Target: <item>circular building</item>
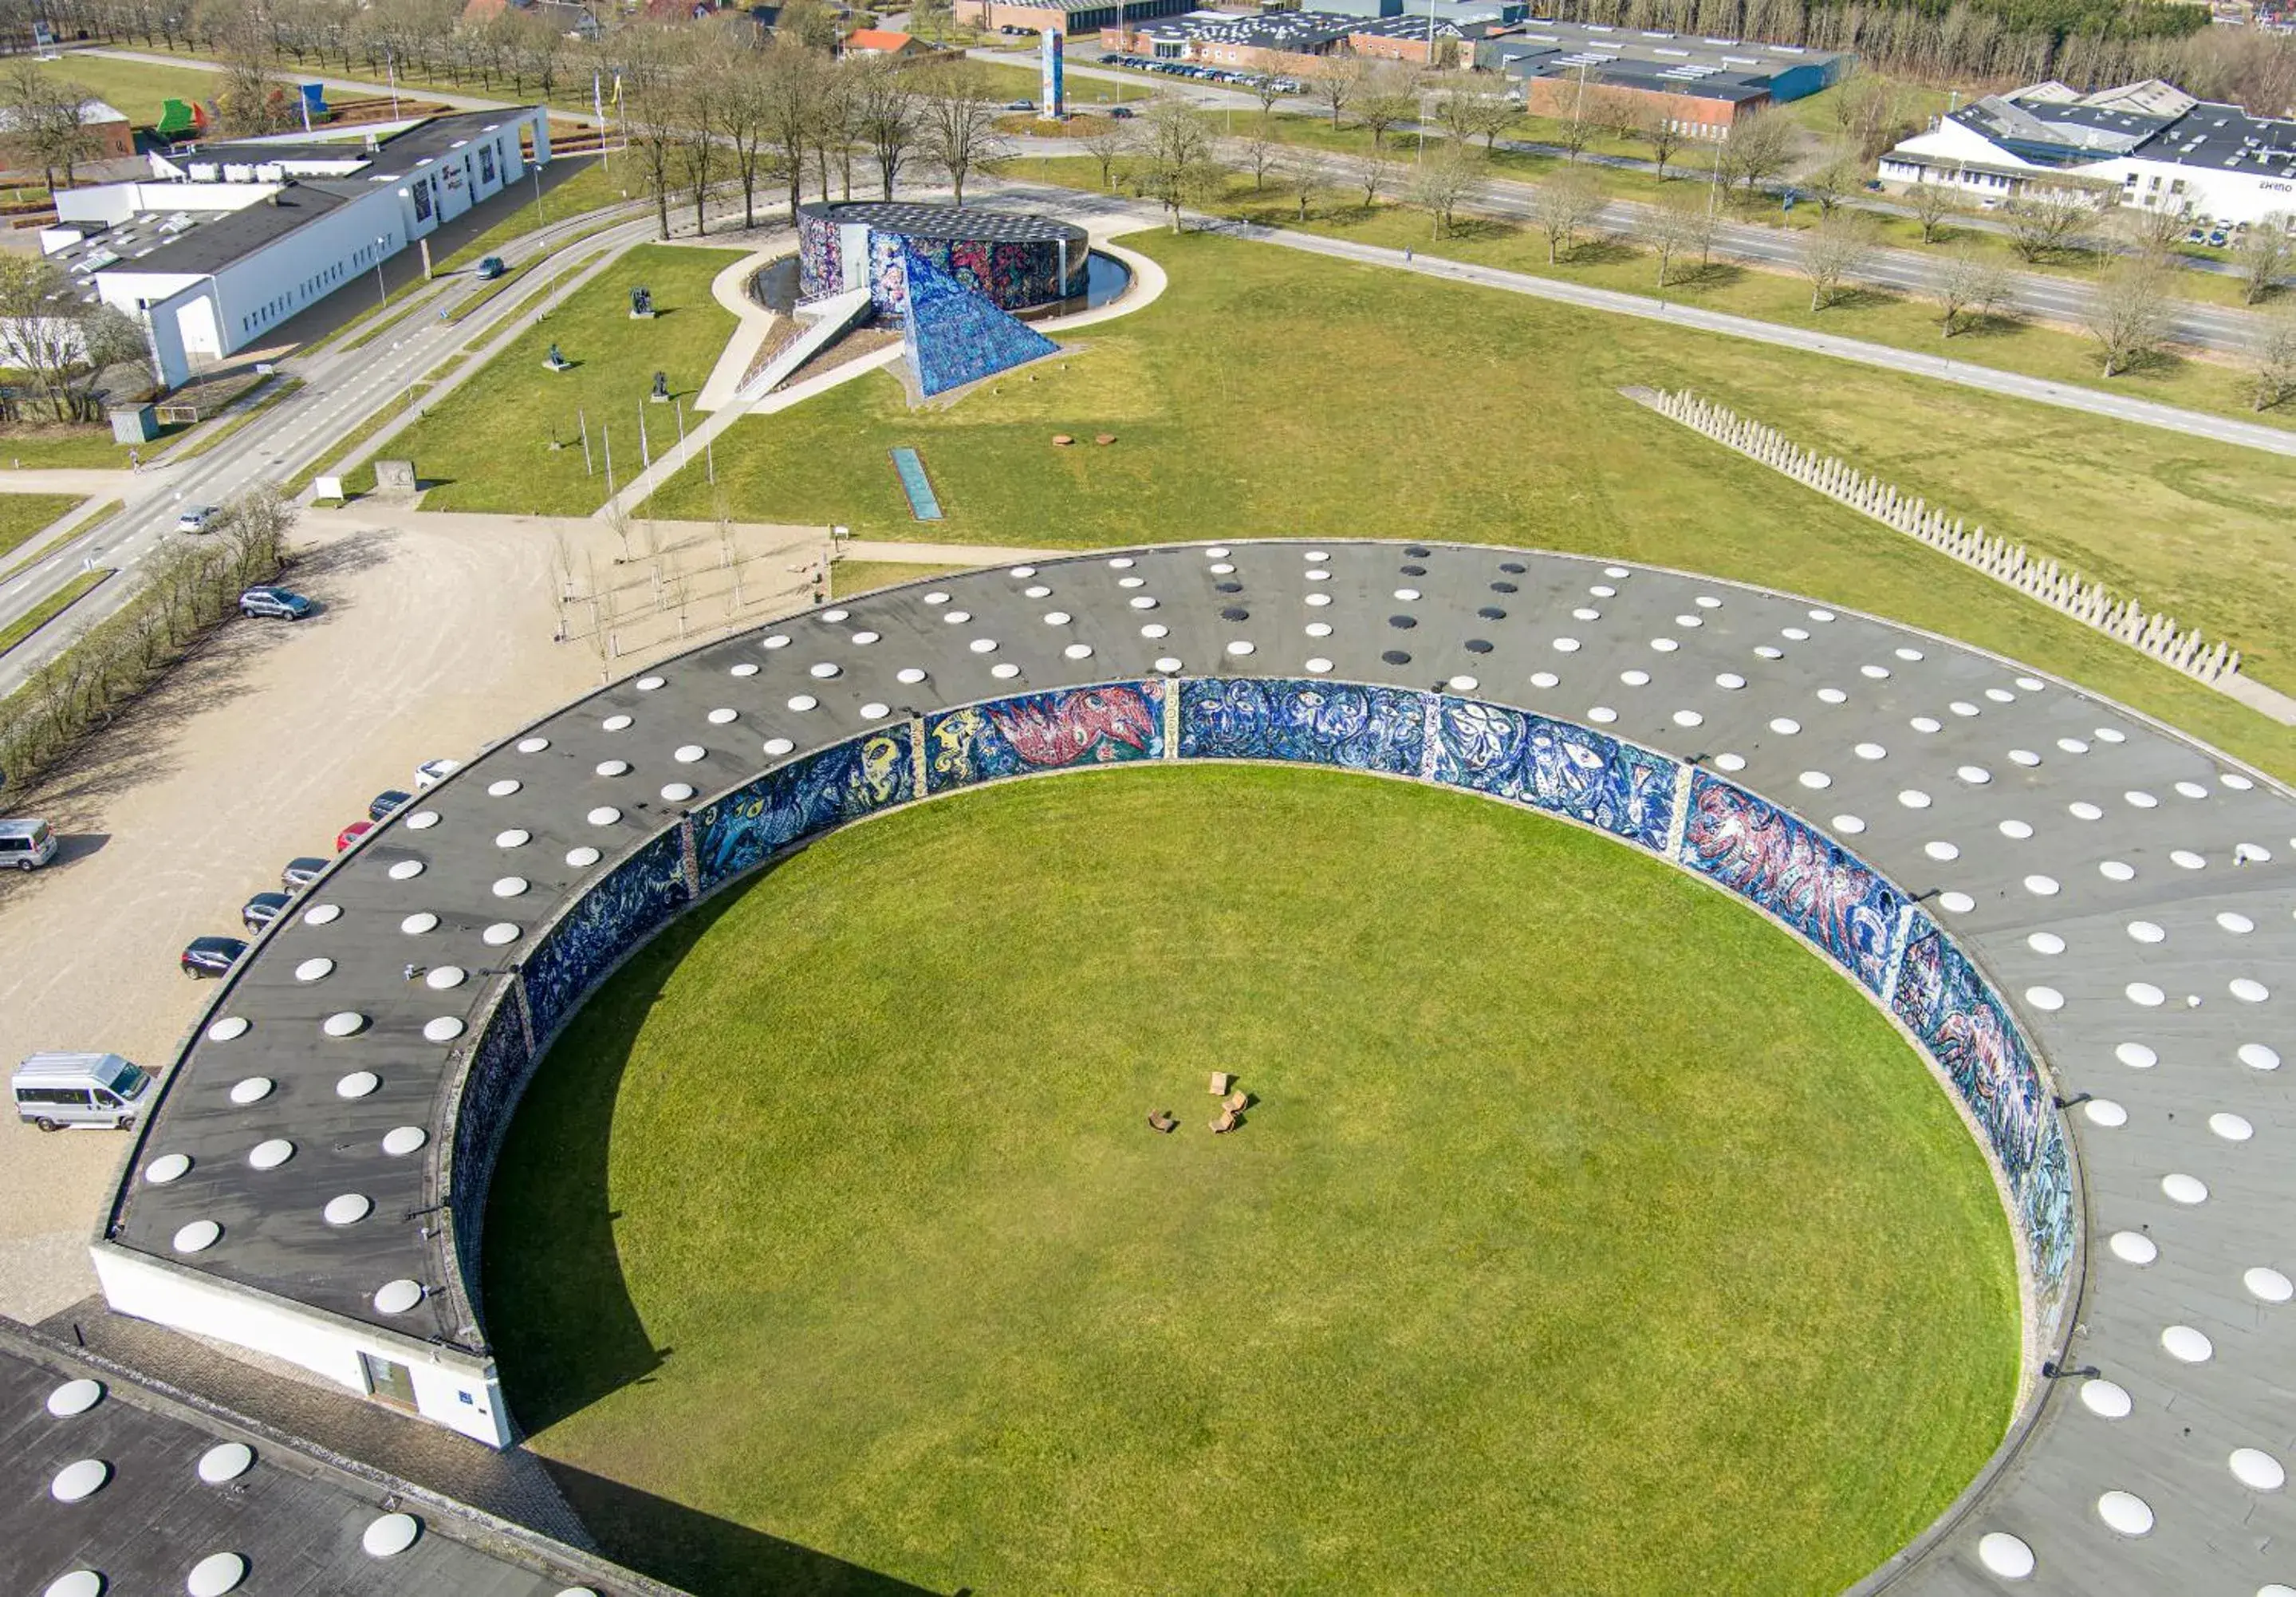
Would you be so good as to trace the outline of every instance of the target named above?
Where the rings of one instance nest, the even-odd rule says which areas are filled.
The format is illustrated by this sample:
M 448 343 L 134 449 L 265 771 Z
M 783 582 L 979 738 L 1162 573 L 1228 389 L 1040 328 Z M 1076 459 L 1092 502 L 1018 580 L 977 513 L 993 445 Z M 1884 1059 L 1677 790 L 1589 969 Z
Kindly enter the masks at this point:
M 1014 316 L 1043 311 L 1086 292 L 1089 235 L 1081 227 L 1046 218 L 931 203 L 897 202 L 850 202 L 801 204 L 798 212 L 800 301 L 819 300 L 866 286 L 880 320 L 898 323 L 907 309 L 904 249 L 913 250 L 939 269 Z

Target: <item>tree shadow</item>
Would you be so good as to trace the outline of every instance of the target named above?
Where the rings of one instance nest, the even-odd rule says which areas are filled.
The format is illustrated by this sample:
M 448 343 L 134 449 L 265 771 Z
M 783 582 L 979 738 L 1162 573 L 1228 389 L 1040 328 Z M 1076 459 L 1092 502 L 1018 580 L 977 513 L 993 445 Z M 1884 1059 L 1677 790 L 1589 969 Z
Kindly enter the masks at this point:
M 1565 256 L 1564 264 L 1575 266 L 1593 266 L 1616 264 L 1638 258 L 1642 251 L 1629 241 L 1610 237 L 1598 237 L 1582 241 L 1572 247 Z
M 1466 242 L 1491 242 L 1511 239 L 1521 235 L 1525 230 L 1520 224 L 1505 218 L 1476 216 L 1461 216 L 1454 218 L 1445 233 L 1446 241 Z
M 1957 339 L 1973 338 L 1981 341 L 2011 336 L 2026 330 L 2026 323 L 2017 316 L 1998 312 L 1988 312 L 1964 320 L 1954 336 Z
M 546 1458 L 543 1463 L 608 1556 L 701 1597 L 746 1597 L 767 1592 L 777 1597 L 929 1597 L 929 1589 Z

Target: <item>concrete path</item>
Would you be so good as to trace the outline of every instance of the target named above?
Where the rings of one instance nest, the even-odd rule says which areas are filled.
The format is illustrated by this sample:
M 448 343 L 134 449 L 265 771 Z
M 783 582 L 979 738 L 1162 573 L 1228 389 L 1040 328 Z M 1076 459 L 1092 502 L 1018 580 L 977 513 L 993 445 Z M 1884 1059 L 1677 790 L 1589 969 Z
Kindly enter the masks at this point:
M 778 318 L 775 313 L 758 302 L 748 292 L 748 284 L 759 268 L 794 248 L 792 238 L 783 229 L 777 241 L 759 248 L 721 271 L 711 284 L 712 297 L 736 318 L 737 327 L 693 402 L 696 412 L 714 412 L 731 401 Z
M 137 498 L 160 491 L 157 464 L 153 462 L 143 473 L 108 468 L 31 468 L 10 469 L 0 464 L 0 493 L 71 494 L 85 497 Z

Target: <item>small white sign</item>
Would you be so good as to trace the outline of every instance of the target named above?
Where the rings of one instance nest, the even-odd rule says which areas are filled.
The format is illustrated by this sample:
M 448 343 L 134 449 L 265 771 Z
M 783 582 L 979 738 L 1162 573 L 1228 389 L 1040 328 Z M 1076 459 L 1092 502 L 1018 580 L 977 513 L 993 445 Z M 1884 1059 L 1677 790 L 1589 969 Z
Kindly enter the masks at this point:
M 320 499 L 346 500 L 348 496 L 345 493 L 342 477 L 323 475 L 316 479 L 314 488 L 315 498 Z

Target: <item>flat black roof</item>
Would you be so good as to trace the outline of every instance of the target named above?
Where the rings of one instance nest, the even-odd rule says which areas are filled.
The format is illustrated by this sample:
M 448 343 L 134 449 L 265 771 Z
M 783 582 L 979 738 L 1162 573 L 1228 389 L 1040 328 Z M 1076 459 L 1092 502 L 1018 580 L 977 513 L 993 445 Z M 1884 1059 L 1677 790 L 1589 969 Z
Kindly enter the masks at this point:
M 36 1597 L 58 1578 L 84 1568 L 101 1576 L 107 1593 L 181 1593 L 194 1566 L 217 1555 L 244 1560 L 245 1591 L 283 1597 L 411 1597 L 416 1593 L 455 1593 L 461 1597 L 549 1597 L 582 1585 L 605 1597 L 668 1589 L 603 1560 L 303 1445 L 280 1433 L 70 1350 L 0 1317 L 0 1567 L 11 1596 Z M 412 1516 L 419 1534 L 403 1552 L 376 1558 L 362 1546 L 368 1527 L 390 1512 Z M 219 1477 L 217 1451 L 237 1445 L 251 1455 L 242 1473 L 213 1480 L 201 1478 L 202 1461 Z M 58 1482 L 72 1468 L 102 1484 L 79 1501 L 59 1501 Z
M 329 185 L 288 180 L 275 195 L 230 212 L 212 216 L 145 254 L 119 263 L 117 269 L 159 273 L 208 274 L 219 271 L 257 251 L 296 231 L 345 203 L 348 196 Z
M 809 218 L 824 218 L 840 224 L 865 224 L 874 231 L 921 239 L 1007 243 L 1067 241 L 1075 245 L 1089 239 L 1085 228 L 1049 217 L 931 203 L 899 202 L 815 202 L 800 205 L 800 215 Z

